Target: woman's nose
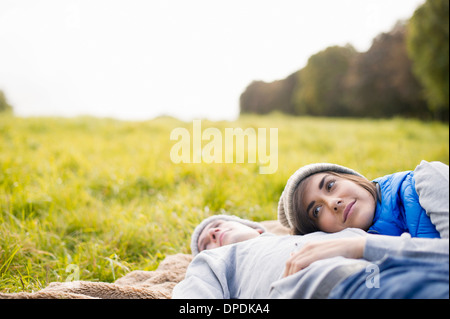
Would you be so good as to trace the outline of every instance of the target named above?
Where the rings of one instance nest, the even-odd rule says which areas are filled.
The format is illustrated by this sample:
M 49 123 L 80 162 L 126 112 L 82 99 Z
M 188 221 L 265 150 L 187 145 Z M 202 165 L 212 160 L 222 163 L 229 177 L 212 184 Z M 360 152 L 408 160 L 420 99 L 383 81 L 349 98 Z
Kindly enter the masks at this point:
M 329 200 L 329 206 L 332 211 L 336 213 L 340 212 L 343 206 L 343 201 L 340 199 L 333 198 Z

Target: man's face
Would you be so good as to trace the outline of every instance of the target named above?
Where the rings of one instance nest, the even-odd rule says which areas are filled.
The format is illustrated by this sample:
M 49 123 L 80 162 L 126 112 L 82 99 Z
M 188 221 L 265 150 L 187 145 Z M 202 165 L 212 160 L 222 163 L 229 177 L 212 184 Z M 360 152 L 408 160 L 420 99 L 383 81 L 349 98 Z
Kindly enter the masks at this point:
M 250 239 L 255 238 L 261 234 L 262 230 L 253 228 L 245 225 L 239 222 L 223 220 L 219 219 L 212 222 L 205 227 L 199 237 L 198 241 L 198 245 L 199 251 L 215 248 L 243 241 Z

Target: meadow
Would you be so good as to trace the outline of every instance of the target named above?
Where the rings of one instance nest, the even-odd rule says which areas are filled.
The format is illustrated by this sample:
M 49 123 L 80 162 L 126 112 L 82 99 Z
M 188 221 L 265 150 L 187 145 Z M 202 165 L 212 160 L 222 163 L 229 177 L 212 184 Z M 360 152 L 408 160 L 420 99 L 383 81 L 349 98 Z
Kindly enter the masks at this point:
M 180 126 L 192 132 L 192 123 L 164 117 L 146 121 L 124 121 L 102 118 L 83 117 L 71 118 L 23 118 L 0 114 L 0 292 L 37 291 L 53 281 L 82 280 L 111 282 L 133 270 L 154 270 L 165 256 L 177 253 L 190 253 L 189 246 L 191 232 L 202 219 L 212 214 L 227 213 L 259 221 L 276 219 L 278 199 L 289 176 L 302 165 L 317 162 L 333 162 L 353 168 L 371 179 L 397 171 L 414 169 L 421 160 L 449 162 L 449 124 L 408 119 L 358 119 L 291 117 L 275 114 L 264 116 L 242 116 L 237 121 L 202 122 L 203 128 L 214 127 L 223 132 L 226 128 L 278 128 L 278 168 L 274 174 L 260 174 L 258 163 L 174 163 L 169 156 L 175 141 L 170 140 L 171 131 Z

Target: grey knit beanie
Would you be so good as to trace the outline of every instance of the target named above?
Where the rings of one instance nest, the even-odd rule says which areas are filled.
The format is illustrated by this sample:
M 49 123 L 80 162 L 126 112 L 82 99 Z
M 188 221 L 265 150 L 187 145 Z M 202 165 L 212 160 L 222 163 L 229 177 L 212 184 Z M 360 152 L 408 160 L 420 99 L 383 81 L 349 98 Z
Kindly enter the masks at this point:
M 227 215 L 223 214 L 221 215 L 214 215 L 207 218 L 202 221 L 195 229 L 192 235 L 191 240 L 191 251 L 194 256 L 199 253 L 198 244 L 198 240 L 200 235 L 205 227 L 212 222 L 220 219 L 221 220 L 239 222 L 245 225 L 257 229 L 261 229 L 264 233 L 267 230 L 259 223 L 244 219 L 238 217 L 233 215 Z
M 346 167 L 335 164 L 327 163 L 317 163 L 304 166 L 297 170 L 288 180 L 284 190 L 281 195 L 278 205 L 278 221 L 284 226 L 292 229 L 294 228 L 294 224 L 293 205 L 294 207 L 293 198 L 294 192 L 301 181 L 314 174 L 326 171 L 330 171 L 338 173 L 344 173 L 365 177 L 353 170 Z

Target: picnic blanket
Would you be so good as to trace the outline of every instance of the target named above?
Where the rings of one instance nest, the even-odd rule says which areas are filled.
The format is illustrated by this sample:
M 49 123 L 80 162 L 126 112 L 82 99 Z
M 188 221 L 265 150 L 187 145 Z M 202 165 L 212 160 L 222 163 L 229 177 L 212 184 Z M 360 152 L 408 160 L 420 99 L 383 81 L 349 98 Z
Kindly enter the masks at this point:
M 131 272 L 120 278 L 113 283 L 103 282 L 78 281 L 64 282 L 53 282 L 43 289 L 35 292 L 4 293 L 0 293 L 0 299 L 169 299 L 173 289 L 177 283 L 184 279 L 186 270 L 193 257 L 191 254 L 181 254 L 170 255 L 161 261 L 157 269 L 153 271 L 146 271 L 136 270 Z M 278 235 L 288 234 L 288 230 L 281 225 L 278 221 L 264 221 L 262 223 L 268 231 Z

